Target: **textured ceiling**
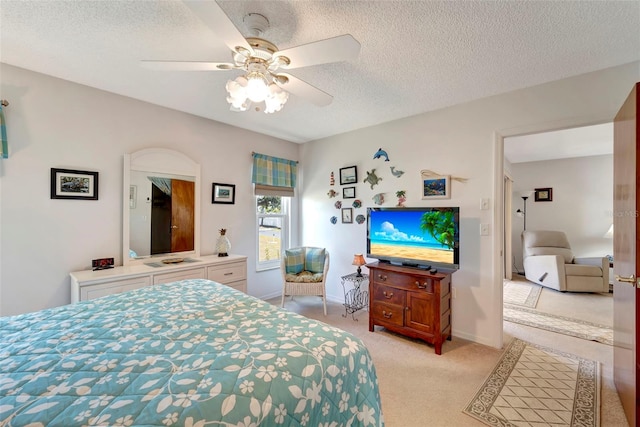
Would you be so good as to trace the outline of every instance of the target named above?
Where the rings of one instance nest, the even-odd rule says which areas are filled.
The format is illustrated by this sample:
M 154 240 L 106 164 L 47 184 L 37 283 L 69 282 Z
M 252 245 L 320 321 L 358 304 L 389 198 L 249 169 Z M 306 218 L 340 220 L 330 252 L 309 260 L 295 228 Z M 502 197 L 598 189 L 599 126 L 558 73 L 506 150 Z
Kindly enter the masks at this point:
M 0 61 L 13 65 L 292 141 L 304 142 L 505 92 L 640 60 L 640 2 L 634 1 L 222 1 L 218 2 L 240 31 L 247 34 L 241 18 L 251 11 L 266 15 L 272 26 L 262 35 L 282 49 L 349 33 L 362 44 L 360 55 L 352 61 L 301 68 L 289 72 L 335 97 L 328 107 L 318 107 L 292 95 L 282 111 L 269 115 L 252 111 L 241 113 L 229 111 L 224 87 L 227 80 L 236 76 L 238 71 L 195 72 L 150 70 L 140 66 L 141 59 L 220 61 L 230 61 L 230 51 L 180 0 L 117 1 L 21 1 L 4 0 L 0 2 Z

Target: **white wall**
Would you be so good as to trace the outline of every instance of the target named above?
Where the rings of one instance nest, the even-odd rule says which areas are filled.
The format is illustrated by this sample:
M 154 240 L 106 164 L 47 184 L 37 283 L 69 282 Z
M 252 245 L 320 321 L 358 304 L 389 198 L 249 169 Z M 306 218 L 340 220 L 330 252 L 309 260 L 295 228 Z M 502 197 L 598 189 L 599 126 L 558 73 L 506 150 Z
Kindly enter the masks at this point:
M 357 165 L 360 182 L 357 186 L 357 196 L 365 203 L 360 212 L 373 205 L 371 195 L 385 191 L 390 196 L 400 189 L 407 190 L 407 206 L 459 206 L 461 214 L 460 270 L 453 275 L 453 285 L 458 296 L 453 301 L 453 335 L 498 347 L 502 342 L 501 224 L 503 163 L 501 137 L 539 131 L 611 121 L 636 81 L 640 79 L 640 67 L 635 63 L 625 66 L 538 86 L 387 123 L 308 143 L 302 147 L 301 160 L 304 165 L 302 209 L 302 243 L 328 247 L 333 256 L 327 291 L 331 298 L 342 299 L 340 276 L 354 271 L 351 261 L 355 252 L 365 252 L 366 228 L 364 224 L 330 224 L 329 218 L 339 213 L 333 206 L 336 199 L 328 199 L 330 172 L 338 173 L 340 167 Z M 423 168 L 468 179 L 467 183 L 453 182 L 451 200 L 425 201 L 419 196 L 420 172 Z M 363 173 L 374 167 L 380 171 L 384 181 L 373 191 L 363 182 Z M 391 160 L 388 164 L 371 158 L 380 146 L 387 151 Z M 391 176 L 388 165 L 394 165 L 406 172 L 400 180 Z M 490 224 L 492 236 L 480 237 L 479 230 L 481 222 Z M 490 198 L 491 210 L 480 210 L 480 198 Z M 396 197 L 389 197 L 386 206 L 395 206 Z
M 503 163 L 501 137 L 611 121 L 635 82 L 640 80 L 640 63 L 631 64 L 460 105 L 332 137 L 298 146 L 284 141 L 4 65 L 0 93 L 11 102 L 7 116 L 12 153 L 9 161 L 2 161 L 0 228 L 2 239 L 0 246 L 0 314 L 4 315 L 60 305 L 69 302 L 69 271 L 88 268 L 92 258 L 114 256 L 120 261 L 121 229 L 122 154 L 148 147 L 174 148 L 201 162 L 203 182 L 202 253 L 213 253 L 218 228 L 228 228 L 234 252 L 249 255 L 249 293 L 262 297 L 280 294 L 279 272 L 254 273 L 256 241 L 250 179 L 251 150 L 301 161 L 300 197 L 294 207 L 302 208 L 300 223 L 294 221 L 292 242 L 327 246 L 333 255 L 327 292 L 331 298 L 343 299 L 339 276 L 352 272 L 352 254 L 365 251 L 365 224 L 329 224 L 329 218 L 338 213 L 328 196 L 330 172 L 349 165 L 358 165 L 359 176 L 374 166 L 384 172 L 382 183 L 372 191 L 361 182 L 357 186 L 357 197 L 370 207 L 373 192 L 407 190 L 407 206 L 427 204 L 418 197 L 421 168 L 470 179 L 465 185 L 454 181 L 451 200 L 432 201 L 435 206 L 456 205 L 461 207 L 461 268 L 452 279 L 458 295 L 453 302 L 453 335 L 497 347 L 502 344 L 501 257 L 501 228 Z M 49 200 L 49 171 L 52 166 L 100 171 L 100 201 Z M 210 205 L 210 182 L 236 183 L 237 198 L 234 206 Z M 401 179 L 392 178 L 381 160 L 371 159 L 380 146 L 388 151 L 393 164 L 406 173 Z M 492 236 L 479 237 L 479 223 L 490 224 Z M 491 210 L 479 211 L 481 197 L 491 199 Z M 389 197 L 385 207 L 396 203 L 395 197 Z
M 6 65 L 0 64 L 1 79 L 0 94 L 11 103 L 5 111 L 11 158 L 1 161 L 0 252 L 0 315 L 10 315 L 70 303 L 69 272 L 91 268 L 91 258 L 112 257 L 121 265 L 123 154 L 144 148 L 157 147 L 175 149 L 198 161 L 202 170 L 202 192 L 201 253 L 213 254 L 219 229 L 224 227 L 232 244 L 232 252 L 249 256 L 248 292 L 259 297 L 279 295 L 282 287 L 279 270 L 255 273 L 256 244 L 254 200 L 251 183 L 251 151 L 298 160 L 299 145 L 201 118 Z M 51 167 L 99 171 L 99 201 L 50 200 L 50 171 Z M 211 182 L 236 184 L 236 203 L 232 205 L 211 204 Z
M 608 155 L 595 156 L 511 164 L 514 179 L 513 210 L 523 209 L 523 201 L 520 195 L 521 191 L 549 187 L 553 189 L 551 202 L 535 202 L 533 196 L 527 199 L 527 230 L 557 230 L 565 232 L 576 256 L 603 256 L 613 254 L 613 240 L 602 237 L 612 224 L 613 198 L 613 155 Z M 521 233 L 523 229 L 523 218 L 514 215 L 512 233 L 513 252 L 518 270 L 522 271 L 522 256 Z

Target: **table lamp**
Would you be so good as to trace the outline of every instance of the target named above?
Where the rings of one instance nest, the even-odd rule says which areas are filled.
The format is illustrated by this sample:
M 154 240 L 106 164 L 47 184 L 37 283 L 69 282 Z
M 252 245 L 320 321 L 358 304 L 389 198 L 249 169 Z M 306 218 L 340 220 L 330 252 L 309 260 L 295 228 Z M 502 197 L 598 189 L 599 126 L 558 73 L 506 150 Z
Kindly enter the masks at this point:
M 356 276 L 358 277 L 362 277 L 361 268 L 361 266 L 366 264 L 366 262 L 363 256 L 363 254 L 355 254 L 354 257 L 352 264 L 357 266 L 357 272 Z

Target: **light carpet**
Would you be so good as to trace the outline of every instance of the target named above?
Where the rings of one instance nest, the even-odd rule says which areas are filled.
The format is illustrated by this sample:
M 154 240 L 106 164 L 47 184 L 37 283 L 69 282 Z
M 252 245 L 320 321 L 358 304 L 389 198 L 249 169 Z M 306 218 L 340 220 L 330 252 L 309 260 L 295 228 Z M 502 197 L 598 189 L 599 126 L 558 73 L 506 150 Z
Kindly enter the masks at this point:
M 609 345 L 613 345 L 613 330 L 611 327 L 571 318 L 542 312 L 525 307 L 505 304 L 503 308 L 503 319 L 507 321 L 567 335 Z
M 522 341 L 516 338 L 511 343 L 489 376 L 463 412 L 491 426 L 587 426 L 596 427 L 600 425 L 600 367 L 598 362 Z
M 542 291 L 542 286 L 533 283 L 520 281 L 504 280 L 503 289 L 503 301 L 505 304 L 518 305 L 535 308 Z

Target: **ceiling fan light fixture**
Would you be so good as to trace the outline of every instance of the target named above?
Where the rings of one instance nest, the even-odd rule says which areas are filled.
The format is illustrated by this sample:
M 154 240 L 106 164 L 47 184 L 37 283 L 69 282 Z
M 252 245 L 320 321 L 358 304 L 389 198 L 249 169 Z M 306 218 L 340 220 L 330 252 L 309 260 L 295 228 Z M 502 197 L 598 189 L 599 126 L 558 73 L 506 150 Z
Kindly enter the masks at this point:
M 257 71 L 253 71 L 246 74 L 247 84 L 246 89 L 247 97 L 253 102 L 261 102 L 265 100 L 269 94 L 269 89 L 267 80 L 263 74 Z
M 226 88 L 228 94 L 227 101 L 231 106 L 231 110 L 236 111 L 247 111 L 252 102 L 258 103 L 263 101 L 265 104 L 264 112 L 268 114 L 280 111 L 288 100 L 289 94 L 273 82 L 269 84 L 266 77 L 260 72 L 253 71 L 244 76 L 240 76 L 233 80 L 227 81 Z
M 227 102 L 231 105 L 233 110 L 240 111 L 246 111 L 248 107 L 246 102 L 247 98 L 247 89 L 246 89 L 248 82 L 244 76 L 240 76 L 233 80 L 229 80 L 226 85 L 226 89 L 228 93 Z
M 269 96 L 265 100 L 265 108 L 264 112 L 268 114 L 280 111 L 284 105 L 288 101 L 289 94 L 274 83 L 269 84 Z

